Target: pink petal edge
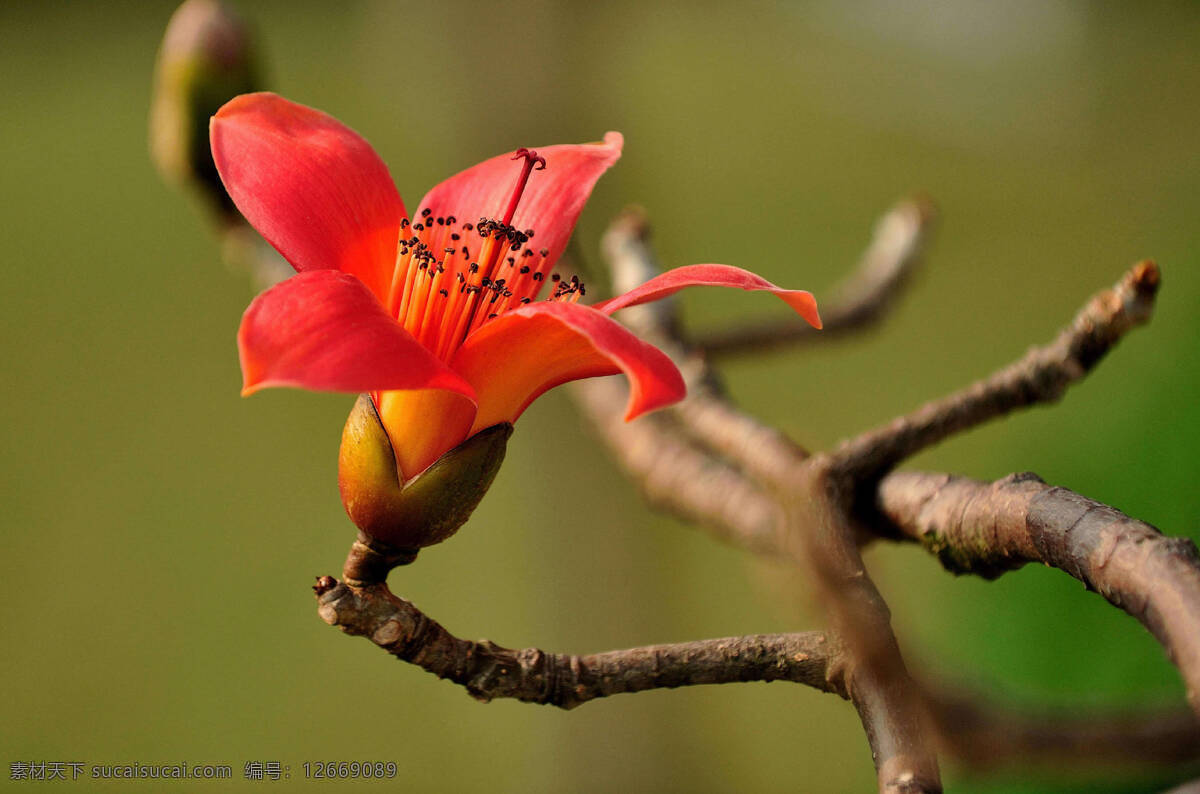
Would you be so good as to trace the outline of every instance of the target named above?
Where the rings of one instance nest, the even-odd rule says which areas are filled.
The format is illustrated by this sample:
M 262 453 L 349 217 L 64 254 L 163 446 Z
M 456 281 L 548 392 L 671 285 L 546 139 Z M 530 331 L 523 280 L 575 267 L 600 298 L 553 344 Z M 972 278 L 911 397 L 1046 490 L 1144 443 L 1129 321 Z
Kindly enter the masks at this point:
M 594 305 L 595 309 L 607 315 L 624 308 L 664 298 L 686 287 L 701 286 L 731 287 L 751 291 L 769 291 L 785 302 L 813 327 L 818 329 L 822 327 L 815 298 L 808 291 L 783 289 L 750 272 L 737 267 L 715 264 L 699 264 L 676 268 L 653 278 L 629 292 Z

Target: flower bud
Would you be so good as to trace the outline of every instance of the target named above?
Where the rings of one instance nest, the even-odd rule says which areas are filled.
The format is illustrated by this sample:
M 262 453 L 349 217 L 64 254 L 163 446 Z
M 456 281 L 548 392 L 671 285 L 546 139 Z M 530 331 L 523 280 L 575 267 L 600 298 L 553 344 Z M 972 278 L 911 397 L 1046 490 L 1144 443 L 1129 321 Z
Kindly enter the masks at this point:
M 356 402 L 344 427 L 339 456 L 339 486 L 344 506 L 353 523 L 364 533 L 397 549 L 416 549 L 438 543 L 453 535 L 468 519 L 493 481 L 505 454 L 507 441 L 512 432 L 512 424 L 501 423 L 480 431 L 443 455 L 420 474 L 402 484 L 391 443 L 369 395 L 362 394 Z
M 150 121 L 150 141 L 152 158 L 162 177 L 170 182 L 196 185 L 223 215 L 232 218 L 239 217 L 216 171 L 209 143 L 209 119 L 229 98 L 258 89 L 251 37 L 243 21 L 218 0 L 186 0 L 175 12 L 168 23 L 155 68 L 155 82 Z

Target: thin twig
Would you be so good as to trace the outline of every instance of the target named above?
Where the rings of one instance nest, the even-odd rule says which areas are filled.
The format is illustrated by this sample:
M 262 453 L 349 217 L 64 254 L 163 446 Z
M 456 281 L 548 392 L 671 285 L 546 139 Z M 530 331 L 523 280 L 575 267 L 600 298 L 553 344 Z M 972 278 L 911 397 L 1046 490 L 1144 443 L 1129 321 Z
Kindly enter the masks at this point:
M 1057 401 L 1069 386 L 1083 378 L 1128 331 L 1149 320 L 1160 281 L 1160 273 L 1154 262 L 1144 261 L 1131 268 L 1115 286 L 1093 297 L 1063 332 L 1048 346 L 1032 349 L 1018 361 L 959 392 L 931 402 L 881 428 L 860 435 L 840 445 L 835 454 L 847 472 L 863 482 L 880 476 L 905 458 L 952 435 L 1023 407 Z
M 1116 710 L 1018 709 L 993 703 L 976 696 L 926 693 L 942 747 L 962 763 L 981 771 L 1000 766 L 1046 764 L 1058 769 L 1069 765 L 1085 768 L 1184 764 L 1200 761 L 1200 723 L 1191 711 L 1181 708 L 1148 709 L 1143 711 Z
M 918 542 L 934 553 L 946 568 L 956 573 L 974 573 L 990 578 L 1029 562 L 1041 562 L 1067 572 L 1143 623 L 1158 639 L 1182 674 L 1192 708 L 1200 715 L 1200 557 L 1191 539 L 1164 536 L 1154 527 L 1066 489 L 1050 486 L 1031 474 L 1013 475 L 989 484 L 950 475 L 903 472 L 886 476 L 878 490 L 878 508 L 901 538 Z
M 396 597 L 382 583 L 358 588 L 323 576 L 315 586 L 321 618 L 351 635 L 364 636 L 394 656 L 462 686 L 481 702 L 503 697 L 571 709 L 595 699 L 622 693 L 695 685 L 755 681 L 791 681 L 845 697 L 844 683 L 831 672 L 830 660 L 839 657 L 840 646 L 820 632 L 773 635 L 754 635 L 652 646 L 585 655 L 548 653 L 536 648 L 512 650 L 488 641 L 469 641 L 455 637 L 409 602 Z
M 814 342 L 827 343 L 830 338 L 861 331 L 877 324 L 892 305 L 920 261 L 936 219 L 936 209 L 926 197 L 916 196 L 900 202 L 877 221 L 872 241 L 852 274 L 832 292 L 833 298 L 822 305 L 823 330 L 819 333 L 794 316 L 756 322 L 695 335 L 693 342 L 696 347 L 713 357 L 765 351 Z

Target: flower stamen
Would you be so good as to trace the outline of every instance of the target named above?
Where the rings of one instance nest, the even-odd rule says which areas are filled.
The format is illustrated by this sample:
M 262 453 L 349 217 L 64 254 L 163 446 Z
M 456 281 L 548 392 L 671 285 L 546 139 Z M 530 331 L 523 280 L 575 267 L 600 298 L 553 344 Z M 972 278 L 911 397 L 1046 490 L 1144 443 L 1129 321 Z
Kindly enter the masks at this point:
M 544 170 L 546 166 L 546 161 L 544 157 L 538 155 L 536 151 L 522 147 L 516 151 L 511 159 L 516 160 L 524 157 L 525 161 L 522 165 L 522 172 L 510 198 L 508 206 L 503 217 L 502 224 L 506 225 L 510 224 L 520 199 L 524 191 L 530 175 L 533 170 Z
M 402 220 L 395 266 L 387 296 L 387 308 L 412 335 L 439 358 L 447 362 L 468 336 L 492 319 L 536 299 L 546 279 L 550 253 L 547 248 L 533 249 L 528 246 L 535 230 L 518 228 L 511 223 L 529 184 L 532 171 L 546 169 L 546 159 L 533 150 L 521 148 L 511 158 L 523 161 L 501 218 L 484 217 L 475 222 L 459 222 L 454 215 L 441 215 L 432 207 L 425 207 L 414 221 Z M 582 291 L 581 284 L 578 289 L 559 289 L 553 300 L 577 300 Z

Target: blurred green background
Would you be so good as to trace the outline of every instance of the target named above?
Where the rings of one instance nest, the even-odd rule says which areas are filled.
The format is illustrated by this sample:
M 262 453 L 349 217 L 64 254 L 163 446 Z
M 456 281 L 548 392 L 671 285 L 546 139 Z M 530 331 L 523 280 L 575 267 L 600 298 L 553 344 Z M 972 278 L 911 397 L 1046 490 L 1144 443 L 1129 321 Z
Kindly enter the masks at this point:
M 1200 6 L 1193 3 L 689 3 L 291 3 L 238 5 L 258 27 L 273 89 L 342 118 L 376 145 L 411 207 L 440 178 L 508 148 L 597 139 L 608 128 L 625 132 L 626 157 L 599 185 L 576 236 L 592 263 L 604 222 L 628 202 L 647 207 L 664 263 L 729 262 L 821 296 L 854 262 L 877 216 L 900 196 L 921 188 L 941 206 L 942 222 L 924 268 L 881 333 L 731 364 L 723 368 L 741 404 L 819 448 L 983 375 L 1053 335 L 1087 298 L 1144 256 L 1159 260 L 1165 280 L 1154 322 L 1131 336 L 1061 404 L 1002 420 L 922 455 L 910 465 L 992 478 L 1023 469 L 1117 506 L 1174 534 L 1200 535 L 1197 319 L 1200 314 Z M 243 401 L 233 335 L 253 288 L 225 267 L 196 202 L 162 185 L 147 159 L 146 122 L 155 50 L 174 3 L 4 3 L 0 8 L 5 284 L 3 614 L 0 744 L 6 786 L 11 761 L 232 763 L 275 760 L 290 765 L 294 786 L 304 760 L 396 760 L 403 776 L 387 788 L 417 791 L 868 791 L 874 786 L 869 753 L 853 710 L 836 698 L 785 684 L 708 687 L 617 697 L 568 713 L 510 702 L 478 705 L 460 690 L 330 629 L 314 614 L 312 576 L 338 572 L 353 533 L 337 498 L 335 454 L 350 396 L 274 391 Z M 458 635 L 577 652 L 733 634 L 798 630 L 818 625 L 794 576 L 647 510 L 560 393 L 549 394 L 522 418 L 497 482 L 468 527 L 390 582 Z M 868 555 L 913 668 L 1020 703 L 1083 706 L 1180 702 L 1183 688 L 1157 645 L 1139 625 L 1058 571 L 1030 567 L 993 583 L 951 578 L 918 549 L 879 546 Z M 980 778 L 944 759 L 945 782 L 952 791 L 1154 790 L 1197 770 L 1124 772 L 1021 768 Z M 762 297 L 709 291 L 686 296 L 687 318 L 700 328 L 783 309 Z M 91 790 L 152 790 L 158 783 L 79 784 Z

